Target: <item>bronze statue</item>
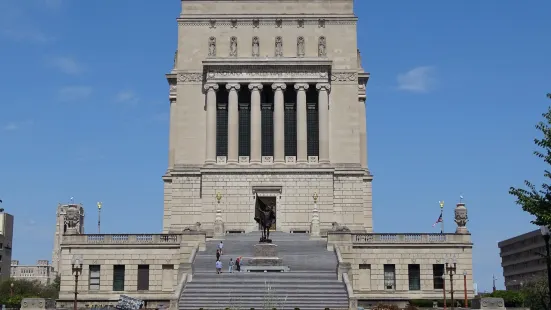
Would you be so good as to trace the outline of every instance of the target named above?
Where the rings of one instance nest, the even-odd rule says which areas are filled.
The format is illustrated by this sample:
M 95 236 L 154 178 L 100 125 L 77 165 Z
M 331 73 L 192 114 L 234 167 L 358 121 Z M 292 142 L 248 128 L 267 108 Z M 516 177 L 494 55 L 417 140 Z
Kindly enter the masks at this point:
M 261 225 L 262 231 L 262 236 L 260 240 L 261 243 L 270 243 L 273 241 L 269 237 L 269 230 L 275 221 L 276 217 L 272 206 L 267 206 L 263 204 L 264 208 L 257 204 L 257 210 L 255 218 L 255 221 Z

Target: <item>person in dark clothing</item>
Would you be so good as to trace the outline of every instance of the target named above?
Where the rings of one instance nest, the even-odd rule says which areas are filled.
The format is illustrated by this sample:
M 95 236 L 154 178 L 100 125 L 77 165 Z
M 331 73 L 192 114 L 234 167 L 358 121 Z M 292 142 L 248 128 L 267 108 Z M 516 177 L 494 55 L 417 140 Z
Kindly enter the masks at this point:
M 217 250 L 216 255 L 216 260 L 218 261 L 220 258 L 220 252 L 221 251 Z
M 235 262 L 236 270 L 237 272 L 241 272 L 240 271 L 241 262 L 240 257 L 238 257 Z

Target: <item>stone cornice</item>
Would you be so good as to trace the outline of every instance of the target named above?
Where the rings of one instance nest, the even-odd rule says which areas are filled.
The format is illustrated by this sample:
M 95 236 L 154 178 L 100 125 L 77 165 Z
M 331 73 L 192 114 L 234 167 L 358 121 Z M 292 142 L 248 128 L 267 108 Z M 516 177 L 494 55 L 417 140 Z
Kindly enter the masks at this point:
M 248 15 L 229 15 L 223 14 L 218 19 L 216 15 L 202 15 L 184 16 L 177 19 L 179 26 L 206 26 L 212 28 L 216 28 L 217 26 L 228 27 L 290 27 L 315 26 L 323 28 L 327 25 L 356 25 L 358 18 L 353 15 L 276 15 L 266 15 L 261 17 Z

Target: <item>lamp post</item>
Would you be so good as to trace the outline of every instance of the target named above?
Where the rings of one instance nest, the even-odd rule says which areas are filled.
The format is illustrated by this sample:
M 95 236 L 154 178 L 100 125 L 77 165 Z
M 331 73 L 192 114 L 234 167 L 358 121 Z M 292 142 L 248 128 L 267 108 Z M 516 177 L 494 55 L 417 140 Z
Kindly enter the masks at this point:
M 82 272 L 83 266 L 82 261 L 82 257 L 78 255 L 74 255 L 72 259 L 72 274 L 73 274 L 75 278 L 74 295 L 74 310 L 78 309 L 77 305 L 78 293 L 78 280 L 79 276 Z
M 468 304 L 467 289 L 467 271 L 465 271 L 463 272 L 464 288 L 464 308 L 468 308 Z
M 10 285 L 10 297 L 13 297 L 13 291 L 14 285 L 13 281 Z
M 548 286 L 549 287 L 551 287 L 551 260 L 550 247 L 549 249 L 550 243 L 550 232 L 549 227 L 544 225 L 540 227 L 540 230 L 545 242 L 546 251 L 545 255 L 547 268 Z M 549 294 L 549 306 L 551 306 L 551 294 Z
M 456 260 L 454 257 L 453 261 L 453 265 L 447 262 L 445 264 L 445 270 L 448 275 L 449 273 L 450 281 L 450 291 L 451 305 L 451 309 L 453 310 L 455 306 L 454 303 L 454 299 L 453 280 L 453 275 L 456 274 L 457 269 L 456 266 Z
M 445 280 L 446 282 L 446 277 L 445 273 L 441 276 L 443 283 L 443 309 L 446 310 L 447 308 L 446 291 Z

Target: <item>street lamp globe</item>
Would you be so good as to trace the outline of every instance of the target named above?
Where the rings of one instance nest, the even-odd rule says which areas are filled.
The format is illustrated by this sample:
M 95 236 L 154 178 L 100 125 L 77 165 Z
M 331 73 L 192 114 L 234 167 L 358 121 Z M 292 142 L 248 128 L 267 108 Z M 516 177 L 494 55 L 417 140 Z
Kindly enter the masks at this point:
M 540 230 L 542 235 L 544 236 L 548 236 L 550 235 L 550 231 L 548 226 L 544 225 L 542 225 L 541 227 L 540 225 Z
M 14 285 L 13 281 L 10 285 L 10 286 L 13 290 Z
M 465 276 L 467 276 L 467 271 L 464 271 L 463 274 Z

